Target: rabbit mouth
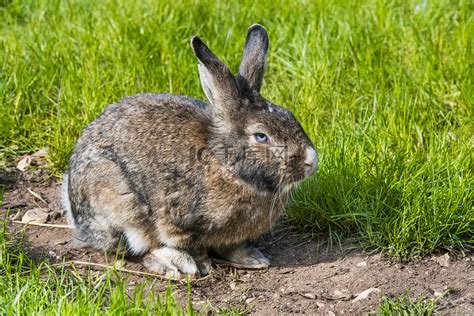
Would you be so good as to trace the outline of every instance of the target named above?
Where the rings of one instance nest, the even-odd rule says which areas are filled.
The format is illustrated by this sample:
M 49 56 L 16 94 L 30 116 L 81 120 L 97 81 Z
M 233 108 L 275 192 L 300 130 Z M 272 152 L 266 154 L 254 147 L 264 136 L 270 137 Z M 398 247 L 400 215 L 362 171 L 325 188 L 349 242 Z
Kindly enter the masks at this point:
M 318 160 L 318 156 L 316 152 L 313 147 L 308 147 L 306 150 L 306 158 L 304 162 L 304 173 L 305 177 L 308 177 L 315 173 L 317 166 Z
M 317 167 L 313 164 L 304 164 L 304 173 L 305 177 L 309 177 L 310 176 L 315 172 L 316 168 Z

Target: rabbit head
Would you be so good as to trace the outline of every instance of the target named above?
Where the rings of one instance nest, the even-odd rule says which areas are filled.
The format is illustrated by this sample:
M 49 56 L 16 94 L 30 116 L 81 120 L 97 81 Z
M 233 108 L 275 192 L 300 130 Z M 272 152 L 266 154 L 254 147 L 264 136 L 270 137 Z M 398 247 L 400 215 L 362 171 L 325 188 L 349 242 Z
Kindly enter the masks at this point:
M 226 65 L 215 56 L 199 37 L 192 37 L 191 45 L 199 62 L 198 68 L 203 89 L 210 103 L 209 108 L 212 123 L 208 146 L 215 156 L 233 172 L 246 182 L 255 186 L 258 190 L 276 192 L 289 188 L 293 184 L 314 173 L 317 163 L 317 156 L 312 143 L 297 120 L 289 110 L 274 104 L 261 96 L 260 89 L 262 84 L 269 41 L 267 32 L 261 25 L 255 24 L 249 28 L 245 44 L 243 56 L 238 72 L 235 77 Z

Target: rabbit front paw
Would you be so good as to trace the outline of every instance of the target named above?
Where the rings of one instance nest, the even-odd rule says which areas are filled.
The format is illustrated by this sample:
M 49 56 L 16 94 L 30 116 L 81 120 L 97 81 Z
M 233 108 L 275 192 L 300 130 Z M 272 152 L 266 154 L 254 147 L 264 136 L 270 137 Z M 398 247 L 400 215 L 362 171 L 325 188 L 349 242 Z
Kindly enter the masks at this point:
M 212 262 L 210 258 L 207 258 L 199 261 L 197 261 L 197 265 L 201 276 L 205 276 L 208 275 L 212 267 Z
M 201 276 L 205 276 L 208 275 L 212 267 L 212 262 L 208 255 L 208 249 L 204 248 L 193 248 L 195 249 L 190 249 L 189 252 L 196 263 L 199 270 Z
M 186 251 L 168 247 L 162 247 L 162 248 L 151 250 L 143 259 L 143 263 L 148 270 L 165 275 L 166 277 L 178 279 L 182 277 L 182 275 L 189 275 L 192 277 L 196 277 L 200 275 L 200 271 L 194 259 Z
M 266 268 L 270 265 L 270 261 L 265 255 L 256 248 L 245 245 L 242 245 L 235 248 L 221 248 L 213 249 L 219 256 L 228 261 L 229 261 L 230 265 L 233 265 L 237 267 L 252 269 L 262 269 Z

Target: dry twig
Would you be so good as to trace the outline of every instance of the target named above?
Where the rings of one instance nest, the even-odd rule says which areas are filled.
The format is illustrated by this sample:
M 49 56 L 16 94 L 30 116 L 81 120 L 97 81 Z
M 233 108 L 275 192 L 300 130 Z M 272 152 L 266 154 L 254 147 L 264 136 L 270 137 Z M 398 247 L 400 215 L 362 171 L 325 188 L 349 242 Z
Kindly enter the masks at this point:
M 185 284 L 186 282 L 181 279 L 177 279 L 166 277 L 162 275 L 134 270 L 127 269 L 103 264 L 76 260 L 73 260 L 62 263 L 61 265 L 70 263 L 71 264 L 76 264 L 80 265 L 96 267 L 108 269 L 114 269 L 117 271 L 133 274 L 153 277 L 158 278 L 162 280 L 178 282 L 178 283 Z M 211 276 L 209 275 L 201 278 L 195 279 L 191 279 L 189 282 L 194 283 L 205 280 Z
M 30 222 L 24 223 L 24 222 L 16 220 L 14 220 L 11 222 L 18 224 L 28 225 L 33 226 L 50 227 L 53 228 L 70 229 L 73 227 L 69 225 L 55 224 L 49 224 Z
M 42 202 L 46 204 L 47 205 L 49 204 L 40 196 L 41 195 L 31 190 L 31 188 L 27 188 L 27 191 L 32 195 L 38 199 Z

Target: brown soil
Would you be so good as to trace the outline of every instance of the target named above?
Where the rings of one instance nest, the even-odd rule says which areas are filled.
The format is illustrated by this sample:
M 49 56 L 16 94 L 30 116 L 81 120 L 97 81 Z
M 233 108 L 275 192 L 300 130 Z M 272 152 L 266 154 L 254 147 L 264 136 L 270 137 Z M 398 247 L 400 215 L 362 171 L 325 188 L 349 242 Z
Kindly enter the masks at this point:
M 238 308 L 254 314 L 355 314 L 376 310 L 382 295 L 396 296 L 407 292 L 413 300 L 423 296 L 437 300 L 437 310 L 443 314 L 474 314 L 474 295 L 472 290 L 474 281 L 473 266 L 474 256 L 452 259 L 442 265 L 435 259 L 442 256 L 429 257 L 407 263 L 392 262 L 377 255 L 370 255 L 349 245 L 331 249 L 316 240 L 304 240 L 283 223 L 259 240 L 256 245 L 271 259 L 272 265 L 269 269 L 259 271 L 243 270 L 217 265 L 209 277 L 194 283 L 191 292 L 191 298 L 196 308 L 211 308 Z M 0 210 L 0 218 L 4 218 L 10 208 L 8 228 L 11 232 L 26 229 L 26 235 L 36 253 L 45 253 L 50 261 L 77 260 L 104 264 L 107 258 L 92 249 L 74 247 L 70 229 L 32 226 L 13 223 L 12 218 L 20 220 L 26 211 L 35 207 L 40 207 L 59 212 L 49 220 L 48 224 L 66 224 L 59 201 L 59 183 L 45 172 L 40 170 L 32 172 L 0 174 L 0 184 L 7 184 Z M 370 288 L 375 288 L 380 290 L 357 302 L 352 301 L 358 294 Z M 145 271 L 139 262 L 127 260 L 125 269 Z M 184 298 L 186 294 L 186 288 L 177 286 L 177 295 Z M 133 283 L 141 281 L 139 277 L 134 277 Z M 167 281 L 157 281 L 165 287 Z

